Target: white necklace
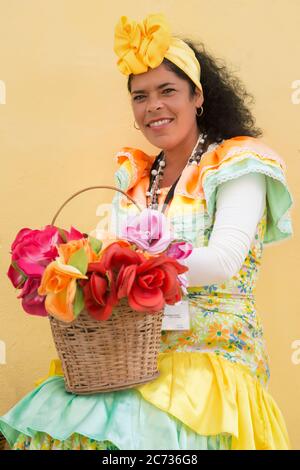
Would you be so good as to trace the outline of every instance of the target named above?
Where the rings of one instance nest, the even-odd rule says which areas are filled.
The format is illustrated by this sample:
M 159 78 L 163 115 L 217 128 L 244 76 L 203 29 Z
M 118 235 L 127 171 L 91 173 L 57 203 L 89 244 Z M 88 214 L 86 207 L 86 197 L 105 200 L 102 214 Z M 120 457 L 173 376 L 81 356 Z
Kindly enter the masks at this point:
M 156 162 L 155 166 L 158 165 L 157 169 L 155 168 L 151 170 L 151 174 L 153 178 L 152 183 L 150 189 L 146 192 L 147 202 L 147 207 L 154 209 L 158 209 L 158 196 L 161 192 L 159 185 L 160 180 L 163 178 L 164 169 L 166 165 L 166 161 L 164 152 L 162 152 L 159 159 Z M 187 162 L 186 166 L 193 165 L 198 165 L 204 152 L 204 144 L 207 137 L 207 134 L 200 133 L 199 137 L 193 150 Z M 176 181 L 174 184 L 178 182 Z M 150 178 L 151 181 L 151 175 Z

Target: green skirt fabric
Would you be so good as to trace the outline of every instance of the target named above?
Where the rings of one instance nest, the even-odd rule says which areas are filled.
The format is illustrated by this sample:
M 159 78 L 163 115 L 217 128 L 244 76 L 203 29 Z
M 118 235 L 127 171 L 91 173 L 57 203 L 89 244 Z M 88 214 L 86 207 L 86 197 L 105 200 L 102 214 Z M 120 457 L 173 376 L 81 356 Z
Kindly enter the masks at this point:
M 0 430 L 5 436 L 11 448 L 18 450 L 84 450 L 211 450 L 222 450 L 231 448 L 231 435 L 225 433 L 214 436 L 204 436 L 197 434 L 177 419 L 146 401 L 137 390 L 131 389 L 115 392 L 82 396 L 76 395 L 66 392 L 63 378 L 59 376 L 52 376 L 27 395 L 19 402 L 5 415 L 0 418 Z

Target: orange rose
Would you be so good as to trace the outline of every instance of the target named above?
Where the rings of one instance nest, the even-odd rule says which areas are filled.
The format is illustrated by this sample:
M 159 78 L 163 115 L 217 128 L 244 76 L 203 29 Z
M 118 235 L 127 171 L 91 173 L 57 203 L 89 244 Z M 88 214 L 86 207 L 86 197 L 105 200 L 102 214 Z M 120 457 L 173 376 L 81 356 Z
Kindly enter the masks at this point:
M 96 254 L 92 249 L 89 242 L 87 238 L 84 238 L 76 240 L 69 241 L 69 242 L 64 244 L 60 244 L 58 247 L 58 251 L 60 256 L 63 263 L 68 264 L 69 261 L 71 256 L 82 248 L 84 248 L 85 253 L 86 253 L 88 258 L 88 262 L 94 262 L 98 260 L 99 255 Z
M 45 306 L 46 311 L 58 319 L 67 322 L 72 322 L 75 318 L 73 307 L 76 291 L 76 279 L 87 279 L 87 276 L 83 275 L 78 269 L 72 266 L 63 264 L 58 260 L 57 260 L 50 263 L 45 270 L 41 280 L 41 284 L 38 290 L 39 295 L 46 295 Z

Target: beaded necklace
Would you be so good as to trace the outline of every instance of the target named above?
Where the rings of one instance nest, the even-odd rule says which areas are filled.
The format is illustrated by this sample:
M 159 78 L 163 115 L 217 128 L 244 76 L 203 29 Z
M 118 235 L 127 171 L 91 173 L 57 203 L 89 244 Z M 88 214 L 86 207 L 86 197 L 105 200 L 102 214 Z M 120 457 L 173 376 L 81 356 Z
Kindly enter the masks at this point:
M 156 158 L 151 168 L 150 173 L 150 178 L 148 192 L 147 190 L 146 195 L 147 207 L 149 208 L 158 210 L 158 195 L 161 194 L 161 190 L 159 187 L 159 183 L 163 176 L 164 169 L 166 165 L 165 156 L 163 150 Z M 186 166 L 193 165 L 198 165 L 204 152 L 204 144 L 207 137 L 207 134 L 200 133 L 196 144 L 187 162 Z M 164 212 L 170 200 L 172 199 L 176 185 L 181 175 L 177 179 L 173 184 L 168 193 L 164 202 L 161 212 Z

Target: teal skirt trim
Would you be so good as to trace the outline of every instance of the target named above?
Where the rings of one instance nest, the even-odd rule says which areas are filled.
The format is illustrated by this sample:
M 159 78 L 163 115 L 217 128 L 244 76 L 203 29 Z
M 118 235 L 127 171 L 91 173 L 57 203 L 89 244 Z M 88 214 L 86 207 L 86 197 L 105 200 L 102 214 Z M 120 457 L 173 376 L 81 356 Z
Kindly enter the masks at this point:
M 116 448 L 122 450 L 164 450 L 231 449 L 231 435 L 225 433 L 214 436 L 203 436 L 196 433 L 172 416 L 160 410 L 142 398 L 141 394 L 134 389 L 84 396 L 76 395 L 66 392 L 63 378 L 58 376 L 52 376 L 27 395 L 19 402 L 5 415 L 0 418 L 0 430 L 5 436 L 11 448 L 21 448 L 22 441 L 25 448 L 43 448 L 43 441 L 48 445 L 50 436 L 54 444 L 54 448 L 82 448 L 93 444 L 96 450 L 102 448 L 107 449 Z

